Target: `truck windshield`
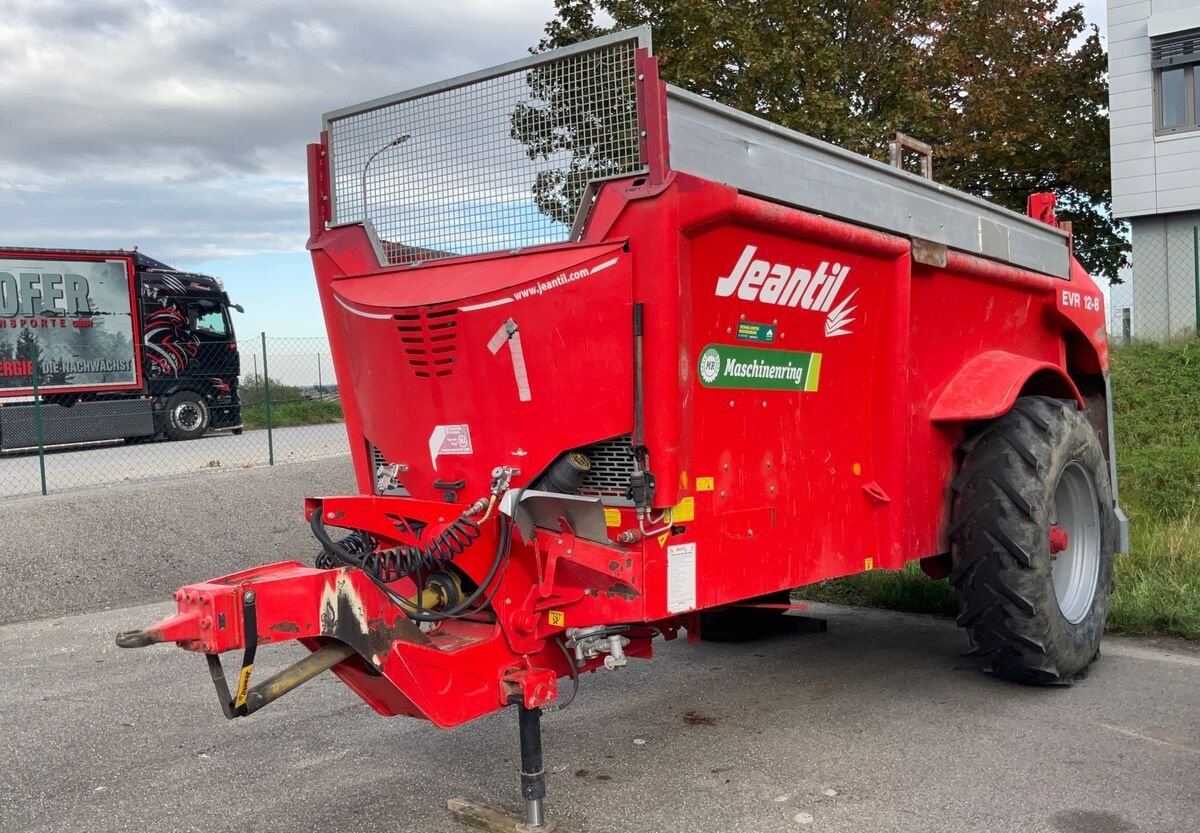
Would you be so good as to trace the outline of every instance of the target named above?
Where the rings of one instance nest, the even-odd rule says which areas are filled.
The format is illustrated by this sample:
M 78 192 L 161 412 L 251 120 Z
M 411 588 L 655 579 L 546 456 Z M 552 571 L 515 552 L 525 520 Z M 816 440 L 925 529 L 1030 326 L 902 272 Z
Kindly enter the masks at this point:
M 194 305 L 189 307 L 190 326 L 193 331 L 202 336 L 225 338 L 229 332 L 228 322 L 223 308 L 210 309 L 204 310 Z

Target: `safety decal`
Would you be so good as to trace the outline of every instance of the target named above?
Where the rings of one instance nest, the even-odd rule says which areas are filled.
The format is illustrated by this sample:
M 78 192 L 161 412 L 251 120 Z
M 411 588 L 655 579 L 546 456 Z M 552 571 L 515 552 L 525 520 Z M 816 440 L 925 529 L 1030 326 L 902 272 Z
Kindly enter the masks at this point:
M 667 548 L 667 613 L 685 613 L 696 608 L 696 543 L 673 545 Z
M 822 354 L 711 344 L 701 351 L 698 363 L 698 375 L 702 385 L 711 388 L 727 388 L 800 391 L 813 392 L 818 390 Z
M 874 569 L 874 561 L 873 557 L 867 557 L 864 561 L 864 571 L 870 571 Z
M 621 524 L 621 515 L 618 509 L 612 508 L 605 508 L 604 512 L 606 524 L 607 527 L 619 527 Z
M 689 496 L 683 499 L 672 509 L 671 518 L 672 522 L 676 522 L 680 523 L 693 521 L 695 516 L 695 503 L 694 498 Z
M 565 615 L 563 611 L 555 610 L 548 610 L 548 624 L 552 627 L 563 627 L 565 624 Z
M 695 483 L 696 492 L 710 492 L 714 490 L 715 483 L 713 477 L 697 477 Z
M 469 427 L 464 423 L 454 425 L 439 425 L 434 428 L 429 439 L 429 446 L 433 467 L 436 472 L 438 457 L 442 455 L 468 455 L 473 453 Z

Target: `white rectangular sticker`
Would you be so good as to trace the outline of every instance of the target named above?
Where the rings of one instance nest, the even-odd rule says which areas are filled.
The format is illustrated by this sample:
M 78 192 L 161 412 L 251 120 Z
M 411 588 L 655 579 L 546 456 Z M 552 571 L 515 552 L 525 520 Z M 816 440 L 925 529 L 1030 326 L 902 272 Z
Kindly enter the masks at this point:
M 696 543 L 687 544 L 672 545 L 667 548 L 667 612 L 672 613 L 680 613 L 696 609 Z
M 429 448 L 434 470 L 437 471 L 437 458 L 441 455 L 467 455 L 473 453 L 472 443 L 468 424 L 459 424 L 455 425 L 436 425 L 429 439 Z

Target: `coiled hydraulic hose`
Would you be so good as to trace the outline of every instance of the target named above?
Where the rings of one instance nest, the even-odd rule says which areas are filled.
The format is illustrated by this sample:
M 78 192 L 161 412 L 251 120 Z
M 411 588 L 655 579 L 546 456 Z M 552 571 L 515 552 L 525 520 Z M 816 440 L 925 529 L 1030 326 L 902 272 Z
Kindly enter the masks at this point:
M 427 610 L 394 592 L 378 574 L 361 567 L 367 556 L 361 552 L 352 552 L 333 540 L 326 530 L 321 511 L 313 511 L 309 526 L 325 551 L 330 567 L 339 565 L 363 569 L 364 574 L 394 603 L 402 609 L 409 618 L 417 621 L 434 622 L 458 617 L 475 611 L 473 606 L 484 594 L 495 578 L 501 566 L 507 559 L 511 546 L 511 528 L 509 519 L 504 515 L 498 516 L 498 542 L 495 556 L 487 574 L 472 593 L 460 603 L 444 611 L 433 611 Z M 479 525 L 471 522 L 474 527 L 474 536 L 468 542 L 473 541 L 480 536 Z M 322 567 L 321 561 L 326 559 L 319 558 L 317 566 Z M 355 533 L 346 539 L 355 538 Z M 492 598 L 490 593 L 485 603 Z M 463 520 L 468 512 L 458 520 Z
M 403 544 L 380 550 L 373 550 L 369 538 L 359 531 L 337 542 L 345 557 L 340 563 L 356 567 L 385 582 L 392 582 L 406 576 L 428 574 L 443 568 L 481 536 L 481 530 L 478 524 L 463 514 L 425 545 Z M 315 560 L 316 567 L 327 569 L 336 566 L 333 555 L 327 547 Z

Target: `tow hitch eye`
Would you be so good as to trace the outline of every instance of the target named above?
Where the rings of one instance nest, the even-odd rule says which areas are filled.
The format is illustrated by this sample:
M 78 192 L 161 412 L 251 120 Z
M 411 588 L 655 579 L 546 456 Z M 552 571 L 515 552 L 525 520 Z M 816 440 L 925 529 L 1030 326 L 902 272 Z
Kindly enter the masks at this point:
M 1067 549 L 1069 545 L 1069 537 L 1067 531 L 1056 525 L 1050 528 L 1049 539 L 1050 554 L 1053 556 Z

